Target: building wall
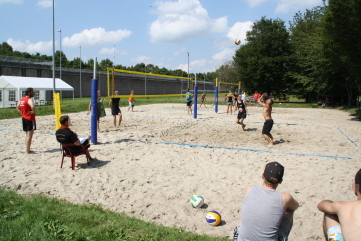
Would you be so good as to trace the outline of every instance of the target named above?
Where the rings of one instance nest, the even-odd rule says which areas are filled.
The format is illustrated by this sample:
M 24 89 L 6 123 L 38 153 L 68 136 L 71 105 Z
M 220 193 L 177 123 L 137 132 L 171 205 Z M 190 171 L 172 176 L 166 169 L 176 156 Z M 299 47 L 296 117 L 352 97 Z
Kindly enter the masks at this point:
M 171 94 L 177 94 L 184 93 L 187 88 L 187 79 L 182 79 L 166 78 L 147 76 L 145 80 L 145 75 L 135 75 L 116 72 L 114 75 L 115 77 L 115 85 L 114 90 L 118 90 L 120 95 L 125 95 L 129 94 L 131 90 L 135 90 L 135 94 L 144 95 L 145 93 L 145 81 L 146 83 L 146 95 Z M 0 56 L 0 75 L 34 77 L 41 77 L 52 78 L 52 68 L 51 63 L 47 62 L 43 63 L 32 62 L 26 59 L 23 61 L 29 61 L 25 63 L 18 59 Z M 81 87 L 80 84 L 80 70 L 66 68 L 62 68 L 62 80 L 70 85 L 74 88 L 74 97 L 91 97 L 91 85 L 93 77 L 93 71 L 89 70 L 82 70 L 81 75 Z M 101 92 L 101 96 L 108 96 L 107 77 L 107 71 L 97 71 L 98 84 L 98 88 Z M 198 81 L 199 91 L 203 91 L 204 88 L 210 91 L 214 89 L 213 83 L 207 82 Z M 64 91 L 62 94 L 62 98 L 73 98 L 73 93 L 70 91 Z M 51 99 L 52 91 L 46 91 L 46 99 Z M 56 78 L 60 77 L 59 67 L 55 71 Z

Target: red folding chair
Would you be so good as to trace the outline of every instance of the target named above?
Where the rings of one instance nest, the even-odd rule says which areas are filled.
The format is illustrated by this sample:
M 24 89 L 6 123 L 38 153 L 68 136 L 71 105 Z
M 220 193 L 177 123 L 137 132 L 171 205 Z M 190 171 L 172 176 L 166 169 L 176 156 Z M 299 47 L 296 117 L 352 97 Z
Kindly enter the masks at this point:
M 76 157 L 82 155 L 86 155 L 86 148 L 82 145 L 79 146 L 82 147 L 82 152 L 79 153 L 75 155 L 72 154 L 69 147 L 72 146 L 78 146 L 72 143 L 70 144 L 61 144 L 62 150 L 63 155 L 62 156 L 61 168 L 63 167 L 64 157 L 70 157 L 71 159 L 72 170 L 76 169 L 75 168 L 75 161 Z M 87 164 L 90 165 L 90 161 L 89 160 L 87 156 Z

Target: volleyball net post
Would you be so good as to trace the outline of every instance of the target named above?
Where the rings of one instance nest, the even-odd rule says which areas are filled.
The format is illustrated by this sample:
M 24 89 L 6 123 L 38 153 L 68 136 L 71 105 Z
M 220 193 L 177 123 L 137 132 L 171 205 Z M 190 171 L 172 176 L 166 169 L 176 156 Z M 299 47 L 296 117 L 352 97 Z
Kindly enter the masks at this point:
M 197 95 L 198 89 L 196 81 L 197 81 L 197 76 L 195 76 L 194 89 L 194 114 L 193 112 L 194 116 L 193 115 L 194 119 L 197 119 Z
M 218 78 L 216 78 L 215 94 L 215 95 L 214 99 L 215 98 L 214 106 L 215 104 L 215 113 L 218 113 L 218 87 L 219 83 L 218 82 Z
M 91 142 L 94 144 L 98 143 L 97 142 L 97 122 L 98 122 L 97 118 L 98 110 L 97 105 L 98 105 L 97 101 L 98 97 L 98 80 L 96 79 L 92 79 L 91 98 Z
M 53 96 L 54 101 L 55 111 L 55 127 L 57 131 L 60 127 L 61 108 L 59 93 L 54 93 L 54 98 Z

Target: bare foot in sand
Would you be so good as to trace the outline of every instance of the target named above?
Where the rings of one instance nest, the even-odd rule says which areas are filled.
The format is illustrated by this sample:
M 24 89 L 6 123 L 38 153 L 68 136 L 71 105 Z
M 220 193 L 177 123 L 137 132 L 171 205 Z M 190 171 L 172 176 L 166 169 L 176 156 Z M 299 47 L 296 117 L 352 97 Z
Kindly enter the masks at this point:
M 242 125 L 242 130 L 245 131 L 245 126 L 247 125 L 243 124 Z

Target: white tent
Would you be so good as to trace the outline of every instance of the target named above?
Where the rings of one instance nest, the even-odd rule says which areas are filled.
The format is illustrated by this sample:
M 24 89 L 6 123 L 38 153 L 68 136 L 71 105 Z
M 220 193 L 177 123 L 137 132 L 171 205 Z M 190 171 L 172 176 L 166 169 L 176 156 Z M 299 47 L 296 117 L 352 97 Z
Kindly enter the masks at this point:
M 28 77 L 10 76 L 6 76 L 2 75 L 0 78 L 0 108 L 9 107 L 15 106 L 18 100 L 22 98 L 23 92 L 29 87 L 33 88 L 36 93 L 35 100 L 38 103 L 45 103 L 46 99 L 46 91 L 53 91 L 53 78 L 46 78 Z M 74 97 L 74 88 L 62 80 L 57 78 L 55 80 L 55 87 L 56 91 L 73 91 L 73 99 Z

